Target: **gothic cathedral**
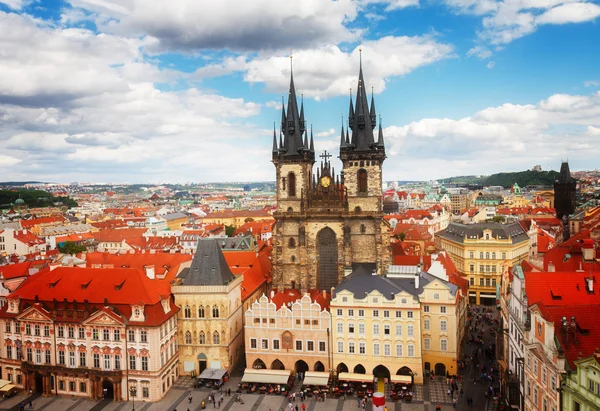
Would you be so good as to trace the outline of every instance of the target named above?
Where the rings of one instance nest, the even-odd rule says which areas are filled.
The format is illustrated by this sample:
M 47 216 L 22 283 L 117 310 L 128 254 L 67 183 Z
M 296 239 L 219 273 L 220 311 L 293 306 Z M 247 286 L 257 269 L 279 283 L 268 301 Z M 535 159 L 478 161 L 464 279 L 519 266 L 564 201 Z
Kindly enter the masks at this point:
M 320 164 L 314 170 L 315 158 L 312 128 L 310 134 L 306 127 L 303 102 L 299 110 L 292 72 L 290 83 L 287 111 L 282 106 L 281 130 L 278 143 L 274 129 L 272 160 L 276 168 L 276 183 L 277 207 L 274 216 L 276 221 L 273 237 L 272 261 L 273 265 L 273 284 L 279 289 L 291 288 L 328 290 L 338 285 L 342 278 L 360 264 L 381 274 L 391 262 L 390 233 L 388 224 L 383 220 L 382 203 L 382 164 L 386 157 L 381 123 L 375 140 L 377 118 L 373 95 L 369 108 L 361 64 L 355 103 L 351 99 L 348 119 L 349 129 L 345 130 L 342 124 L 339 157 L 343 165 L 341 173 L 337 176 L 329 161 L 331 155 L 325 152 L 320 155 Z

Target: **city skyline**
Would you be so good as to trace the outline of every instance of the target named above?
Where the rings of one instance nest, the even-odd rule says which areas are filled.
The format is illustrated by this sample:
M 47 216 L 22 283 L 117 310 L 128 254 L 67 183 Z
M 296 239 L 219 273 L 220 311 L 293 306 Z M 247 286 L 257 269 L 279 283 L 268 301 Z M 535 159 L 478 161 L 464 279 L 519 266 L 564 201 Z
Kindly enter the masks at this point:
M 246 3 L 232 0 L 217 10 L 201 2 L 182 2 L 168 9 L 135 2 L 0 0 L 0 50 L 5 55 L 0 71 L 0 142 L 0 172 L 6 181 L 104 181 L 142 183 L 167 182 L 274 181 L 275 171 L 270 163 L 273 122 L 280 123 L 281 96 L 288 93 L 291 53 L 298 96 L 304 94 L 307 123 L 313 125 L 316 151 L 338 152 L 341 124 L 347 121 L 349 89 L 356 87 L 361 49 L 366 82 L 374 91 L 377 110 L 382 116 L 387 155 L 383 180 L 428 180 L 454 176 L 525 170 L 539 164 L 546 170 L 559 168 L 560 161 L 568 158 L 572 171 L 596 168 L 600 149 L 595 143 L 600 135 L 600 46 L 591 40 L 600 36 L 597 24 L 600 6 L 592 2 L 552 0 L 536 2 L 477 0 L 445 0 L 437 3 L 415 0 L 320 1 L 292 4 L 276 1 Z M 340 170 L 337 158 L 331 165 Z

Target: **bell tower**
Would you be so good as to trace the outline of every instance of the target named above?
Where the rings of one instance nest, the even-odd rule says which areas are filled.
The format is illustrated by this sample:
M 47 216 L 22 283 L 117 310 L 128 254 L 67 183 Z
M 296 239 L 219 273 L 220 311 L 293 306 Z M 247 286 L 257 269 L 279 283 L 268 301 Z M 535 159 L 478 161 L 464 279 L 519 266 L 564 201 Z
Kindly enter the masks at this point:
M 348 191 L 349 210 L 357 212 L 371 212 L 380 213 L 382 209 L 382 164 L 386 157 L 381 120 L 379 126 L 377 140 L 375 140 L 375 130 L 377 123 L 377 117 L 373 93 L 372 92 L 370 108 L 368 103 L 363 74 L 361 57 L 358 83 L 357 88 L 355 105 L 350 95 L 350 103 L 348 119 L 349 129 L 344 137 L 343 128 L 340 144 L 340 156 L 343 166 L 343 181 Z
M 309 139 L 304 114 L 303 98 L 299 111 L 297 101 L 292 70 L 290 82 L 287 110 L 286 114 L 283 98 L 282 99 L 282 107 L 280 133 L 280 139 L 278 145 L 275 127 L 273 133 L 273 139 L 272 160 L 276 168 L 276 175 L 277 212 L 293 213 L 300 211 L 302 195 L 306 193 L 312 177 L 311 171 L 315 160 L 314 142 L 312 132 Z

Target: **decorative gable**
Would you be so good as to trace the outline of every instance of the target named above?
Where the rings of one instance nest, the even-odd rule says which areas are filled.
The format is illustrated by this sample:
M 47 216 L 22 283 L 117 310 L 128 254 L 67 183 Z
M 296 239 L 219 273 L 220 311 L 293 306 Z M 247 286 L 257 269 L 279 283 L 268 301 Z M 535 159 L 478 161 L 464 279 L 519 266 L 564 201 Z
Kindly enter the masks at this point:
M 22 321 L 33 321 L 48 322 L 52 322 L 52 319 L 48 312 L 38 303 L 37 303 L 23 311 L 24 312 L 16 317 L 17 320 Z M 10 309 L 10 302 L 9 304 L 9 311 Z
M 134 322 L 141 322 L 145 321 L 145 316 L 144 307 L 143 303 L 139 303 L 131 306 L 131 316 L 129 320 L 129 321 Z
M 124 325 L 123 319 L 111 310 L 107 308 L 104 308 L 92 314 L 88 319 L 83 322 L 84 325 L 109 326 L 120 326 Z

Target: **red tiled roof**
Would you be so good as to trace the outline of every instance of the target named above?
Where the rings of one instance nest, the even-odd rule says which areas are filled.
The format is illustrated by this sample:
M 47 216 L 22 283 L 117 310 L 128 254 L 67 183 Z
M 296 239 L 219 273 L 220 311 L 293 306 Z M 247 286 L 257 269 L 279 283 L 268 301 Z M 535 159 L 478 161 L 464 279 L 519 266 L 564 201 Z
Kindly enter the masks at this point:
M 103 303 L 106 297 L 111 304 L 133 304 L 141 301 L 150 305 L 159 302 L 164 286 L 156 286 L 159 282 L 149 279 L 143 271 L 138 269 L 121 268 L 105 269 L 68 267 L 58 267 L 53 270 L 40 273 L 28 278 L 16 292 L 6 298 L 17 298 L 35 301 L 36 295 L 40 301 L 50 301 L 57 300 L 62 302 L 65 298 L 69 301 L 76 300 L 80 302 L 87 300 L 91 303 Z
M 146 236 L 142 237 L 136 237 L 125 240 L 125 243 L 131 247 L 136 250 L 166 250 L 182 248 L 179 245 L 179 237 L 165 237 L 151 236 L 149 237 Z
M 537 249 L 538 253 L 545 253 L 556 246 L 556 242 L 549 234 L 542 230 L 538 228 L 537 241 Z
M 422 265 L 421 270 L 428 271 L 431 266 L 431 256 L 429 255 L 421 256 L 423 255 L 394 255 L 394 265 L 412 266 L 416 266 L 421 263 L 421 257 L 422 259 Z
M 530 304 L 541 302 L 547 306 L 573 305 L 576 304 L 600 304 L 600 291 L 597 283 L 594 278 L 594 293 L 587 292 L 586 287 L 586 280 L 589 276 L 589 273 L 581 272 L 524 272 L 526 293 L 528 300 Z
M 108 229 L 123 228 L 127 227 L 127 222 L 123 220 L 106 220 L 108 221 L 104 221 L 91 223 L 92 226 L 101 229 Z
M 544 270 L 548 270 L 550 262 L 555 266 L 555 271 L 574 271 L 582 269 L 587 272 L 596 272 L 600 271 L 600 263 L 597 261 L 584 261 L 581 251 L 584 239 L 590 239 L 590 231 L 584 230 L 573 236 L 568 240 L 560 244 L 546 253 L 543 258 L 544 262 Z
M 451 259 L 446 252 L 439 252 L 437 259 L 442 265 L 445 268 L 449 281 L 453 284 L 459 287 L 463 291 L 463 296 L 467 296 L 467 292 L 469 285 L 468 280 L 462 276 Z
M 14 230 L 14 238 L 19 241 L 29 246 L 40 245 L 45 244 L 45 241 L 40 238 L 31 232 L 26 230 Z
M 77 242 L 89 240 L 93 239 L 95 237 L 91 234 L 93 233 L 87 233 L 75 234 L 71 234 L 63 236 L 60 236 L 56 237 L 56 243 L 69 242 Z
M 578 304 L 569 306 L 556 306 L 546 307 L 546 319 L 554 322 L 556 336 L 559 340 L 571 369 L 575 369 L 574 361 L 578 359 L 580 355 L 585 358 L 593 355 L 595 351 L 600 345 L 600 317 L 598 314 L 600 311 L 600 304 L 588 305 Z M 577 326 L 577 334 L 569 333 L 562 332 L 562 318 L 565 317 L 570 321 L 574 315 Z
M 93 234 L 94 238 L 99 242 L 114 242 L 112 243 L 120 242 L 124 240 L 130 240 L 136 238 L 141 238 L 147 230 L 144 228 L 129 228 L 127 229 L 107 229 L 99 231 Z
M 28 220 L 20 220 L 21 227 L 25 229 L 29 229 L 35 226 L 40 225 L 46 225 L 65 222 L 67 220 L 62 216 L 57 216 L 53 216 L 37 218 Z
M 433 219 L 432 215 L 427 211 L 425 210 L 408 210 L 403 214 L 402 219 L 406 220 L 409 219 L 413 218 L 416 220 L 429 219 Z
M 46 265 L 46 261 L 42 260 L 37 261 L 26 261 L 18 263 L 0 266 L 0 276 L 4 279 L 9 279 L 21 277 L 28 277 L 31 268 L 36 268 L 43 269 Z

